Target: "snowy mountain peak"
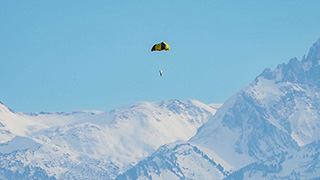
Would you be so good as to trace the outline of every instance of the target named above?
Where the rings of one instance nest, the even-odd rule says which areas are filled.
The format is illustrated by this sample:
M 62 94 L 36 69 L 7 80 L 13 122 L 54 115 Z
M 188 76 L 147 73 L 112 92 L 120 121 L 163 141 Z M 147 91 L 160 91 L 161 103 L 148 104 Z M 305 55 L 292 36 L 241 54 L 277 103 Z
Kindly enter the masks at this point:
M 227 162 L 226 164 L 231 166 L 233 170 L 249 163 L 254 160 L 263 159 L 286 151 L 297 150 L 302 146 L 309 144 L 320 139 L 320 96 L 319 92 L 320 84 L 320 65 L 317 63 L 310 63 L 320 60 L 320 38 L 310 50 L 309 54 L 305 61 L 300 61 L 296 58 L 290 59 L 288 63 L 281 64 L 274 70 L 266 69 L 247 87 L 225 102 L 212 119 L 211 119 L 199 129 L 197 134 L 190 141 L 209 150 L 209 153 Z
M 6 112 L 15 113 L 13 110 L 8 107 L 3 103 L 0 101 L 0 112 Z

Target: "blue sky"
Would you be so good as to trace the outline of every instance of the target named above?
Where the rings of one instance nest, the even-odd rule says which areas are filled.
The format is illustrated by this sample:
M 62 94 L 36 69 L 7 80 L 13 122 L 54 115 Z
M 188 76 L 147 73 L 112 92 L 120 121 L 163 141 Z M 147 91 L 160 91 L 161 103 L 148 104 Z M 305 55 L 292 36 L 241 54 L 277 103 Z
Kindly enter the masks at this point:
M 12 0 L 10 1 L 0 1 L 0 101 L 17 111 L 27 112 L 48 111 L 69 111 L 85 109 L 106 110 L 139 101 L 160 101 L 164 99 L 196 99 L 206 103 L 222 103 L 228 98 L 249 84 L 266 68 L 275 68 L 277 64 L 286 62 L 293 57 L 300 59 L 320 36 L 320 1 L 204 1 L 149 1 L 71 1 L 24 1 Z M 171 48 L 170 52 L 150 53 L 152 45 L 162 41 L 167 42 Z M 161 78 L 158 73 L 160 67 L 164 74 Z

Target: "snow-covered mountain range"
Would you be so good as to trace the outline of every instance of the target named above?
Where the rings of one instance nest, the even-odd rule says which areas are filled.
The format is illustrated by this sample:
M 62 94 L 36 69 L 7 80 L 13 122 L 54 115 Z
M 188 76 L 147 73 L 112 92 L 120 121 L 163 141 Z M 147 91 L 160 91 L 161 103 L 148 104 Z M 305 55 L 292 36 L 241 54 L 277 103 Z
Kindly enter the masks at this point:
M 19 113 L 11 110 L 3 104 L 0 104 L 0 179 L 167 179 L 269 179 L 320 179 L 320 43 L 320 38 L 311 48 L 309 53 L 300 61 L 296 58 L 291 59 L 287 64 L 281 64 L 274 70 L 266 69 L 248 86 L 228 99 L 222 106 L 218 104 L 207 105 L 195 100 L 182 101 L 174 100 L 167 100 L 160 102 L 141 102 L 119 108 L 108 112 L 94 111 L 81 111 L 69 113 Z
M 92 111 L 80 111 L 69 113 L 60 112 L 56 113 L 19 113 L 11 110 L 3 104 L 0 104 L 0 159 L 3 160 L 0 164 L 0 179 L 45 179 L 49 178 L 66 179 L 114 179 L 118 174 L 123 172 L 151 154 L 162 145 L 179 141 L 185 141 L 195 135 L 199 127 L 215 114 L 216 110 L 220 105 L 207 105 L 195 100 L 182 101 L 174 100 L 167 100 L 160 102 L 142 102 L 118 108 L 108 112 Z

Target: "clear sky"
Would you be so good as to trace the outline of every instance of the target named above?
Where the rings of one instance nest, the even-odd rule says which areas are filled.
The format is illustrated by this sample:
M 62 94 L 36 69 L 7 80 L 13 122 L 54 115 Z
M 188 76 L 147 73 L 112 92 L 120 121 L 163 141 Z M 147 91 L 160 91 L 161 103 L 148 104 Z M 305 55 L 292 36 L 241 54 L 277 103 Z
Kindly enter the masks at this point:
M 286 63 L 293 57 L 300 59 L 320 36 L 320 1 L 316 0 L 301 1 L 293 0 L 239 1 L 189 0 L 179 1 L 169 0 L 153 1 L 147 0 L 135 1 L 131 0 L 111 1 L 39 0 L 22 1 L 18 0 L 1 0 L 0 6 L 0 101 L 16 111 L 28 112 L 49 111 L 69 111 L 86 109 L 93 110 L 106 110 L 139 101 L 160 101 L 164 99 L 177 99 L 181 100 L 196 99 L 205 103 L 222 103 L 228 98 L 249 84 L 266 68 L 275 68 L 277 64 Z M 170 52 L 151 53 L 150 50 L 153 45 L 162 41 L 167 42 L 171 48 Z M 159 68 L 163 69 L 163 76 L 159 77 Z

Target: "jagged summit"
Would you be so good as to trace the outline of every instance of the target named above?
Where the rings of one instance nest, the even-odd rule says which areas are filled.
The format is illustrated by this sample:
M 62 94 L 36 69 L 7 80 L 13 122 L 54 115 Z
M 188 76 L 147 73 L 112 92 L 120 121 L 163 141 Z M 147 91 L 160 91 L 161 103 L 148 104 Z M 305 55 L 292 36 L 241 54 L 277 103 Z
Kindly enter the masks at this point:
M 313 63 L 314 64 L 318 64 L 318 62 L 320 59 L 320 37 L 312 46 L 310 49 L 308 54 L 306 58 L 302 60 L 304 61 L 302 62 L 308 61 Z
M 254 83 L 257 83 L 258 79 L 262 77 L 269 80 L 275 80 L 276 83 L 285 82 L 296 83 L 298 84 L 311 86 L 320 87 L 320 63 L 319 65 L 320 59 L 320 37 L 313 45 L 310 50 L 306 58 L 305 55 L 301 61 L 296 58 L 291 58 L 287 64 L 283 63 L 278 65 L 276 69 L 274 70 L 267 68 L 257 77 Z

